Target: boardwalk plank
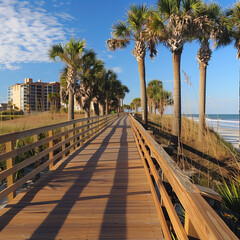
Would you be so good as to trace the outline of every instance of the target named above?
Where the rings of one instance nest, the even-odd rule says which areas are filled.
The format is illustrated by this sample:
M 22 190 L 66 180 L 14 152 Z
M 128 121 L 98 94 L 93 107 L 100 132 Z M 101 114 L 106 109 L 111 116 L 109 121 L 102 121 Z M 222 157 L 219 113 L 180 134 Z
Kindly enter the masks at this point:
M 72 154 L 76 156 L 68 162 L 64 168 L 60 168 L 46 177 L 25 193 L 21 193 L 9 204 L 5 208 L 1 210 L 0 215 L 1 228 L 0 239 L 117 239 L 163 239 L 162 232 L 157 214 L 145 174 L 130 126 L 128 118 L 124 117 L 110 126 L 89 144 L 80 148 L 77 152 Z

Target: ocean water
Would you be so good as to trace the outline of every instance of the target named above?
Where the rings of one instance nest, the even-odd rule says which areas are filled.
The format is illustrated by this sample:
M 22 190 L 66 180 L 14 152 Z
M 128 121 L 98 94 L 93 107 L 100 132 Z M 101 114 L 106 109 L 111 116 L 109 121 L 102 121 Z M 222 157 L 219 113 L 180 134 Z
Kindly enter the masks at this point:
M 206 121 L 209 127 L 211 127 L 223 137 L 226 141 L 230 142 L 237 148 L 239 148 L 239 114 L 209 114 L 207 115 L 206 116 Z M 196 121 L 199 121 L 198 114 L 194 114 L 192 115 L 188 115 L 189 118 L 191 118 Z

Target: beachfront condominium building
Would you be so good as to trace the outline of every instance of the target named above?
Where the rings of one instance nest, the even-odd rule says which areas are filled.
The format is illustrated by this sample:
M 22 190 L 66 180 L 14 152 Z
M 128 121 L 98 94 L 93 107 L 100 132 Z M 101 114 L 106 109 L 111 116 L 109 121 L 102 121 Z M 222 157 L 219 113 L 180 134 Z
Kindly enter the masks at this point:
M 45 83 L 40 81 L 42 80 L 38 80 L 38 82 L 33 82 L 32 78 L 25 78 L 24 83 L 20 84 L 18 83 L 12 86 L 8 87 L 8 101 L 11 101 L 12 104 L 18 108 L 18 109 L 28 113 L 33 112 L 46 111 L 50 110 L 50 103 L 48 100 L 48 94 L 51 93 L 59 93 L 60 87 L 60 86 L 59 82 L 55 82 Z M 60 101 L 59 97 L 56 101 L 56 106 L 59 110 L 60 106 Z

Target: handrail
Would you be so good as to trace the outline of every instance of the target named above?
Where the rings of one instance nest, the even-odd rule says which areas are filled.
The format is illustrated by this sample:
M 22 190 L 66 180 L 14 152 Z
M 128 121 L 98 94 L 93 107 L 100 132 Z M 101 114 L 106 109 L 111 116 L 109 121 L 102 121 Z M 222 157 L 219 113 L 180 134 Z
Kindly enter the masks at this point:
M 10 202 L 15 196 L 15 191 L 30 179 L 37 179 L 41 171 L 47 168 L 52 169 L 56 161 L 64 157 L 68 154 L 74 151 L 74 149 L 81 145 L 92 137 L 93 137 L 118 117 L 118 114 L 111 114 L 109 115 L 99 116 L 74 120 L 29 130 L 16 132 L 3 135 L 0 135 L 0 144 L 5 144 L 5 152 L 0 155 L 0 163 L 6 163 L 6 168 L 0 172 L 0 181 L 7 179 L 7 186 L 0 193 L 0 200 L 7 196 Z M 36 167 L 21 178 L 16 180 L 16 173 L 32 164 Z M 27 144 L 19 148 L 16 147 L 18 141 L 31 137 Z M 22 154 L 24 154 L 24 160 L 15 164 L 16 157 Z M 44 162 L 40 160 L 44 158 Z M 26 154 L 30 152 L 32 154 Z
M 146 130 L 130 115 L 130 120 L 136 141 L 150 185 L 151 190 L 159 216 L 160 222 L 166 240 L 167 239 L 172 239 L 166 219 L 165 209 L 170 220 L 172 226 L 178 239 L 189 239 L 189 237 L 206 240 L 206 239 L 217 240 L 233 240 L 238 239 L 234 234 L 217 214 L 205 200 L 195 186 L 186 175 L 185 176 L 177 165 L 163 149 L 160 145 L 156 143 Z M 169 187 L 166 189 L 165 185 L 170 185 L 173 192 L 175 193 L 183 208 L 185 213 L 185 224 L 183 225 L 180 220 L 168 193 Z M 160 171 L 156 169 L 153 159 L 155 159 L 160 167 Z M 159 176 L 159 171 L 162 175 Z

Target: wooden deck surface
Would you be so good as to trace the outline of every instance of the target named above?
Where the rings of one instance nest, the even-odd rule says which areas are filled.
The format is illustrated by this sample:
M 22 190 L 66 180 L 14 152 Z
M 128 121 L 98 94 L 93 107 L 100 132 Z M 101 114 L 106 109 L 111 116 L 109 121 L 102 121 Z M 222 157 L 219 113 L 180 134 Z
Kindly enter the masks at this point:
M 117 239 L 163 239 L 161 228 L 155 206 L 151 194 L 147 179 L 133 136 L 128 117 L 124 117 L 117 120 L 88 144 L 84 145 L 67 159 L 59 168 L 39 182 L 25 193 L 21 193 L 8 205 L 0 211 L 0 239 Z

